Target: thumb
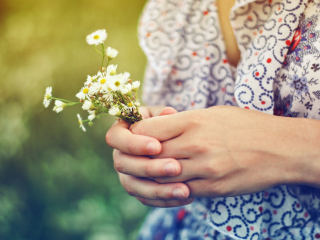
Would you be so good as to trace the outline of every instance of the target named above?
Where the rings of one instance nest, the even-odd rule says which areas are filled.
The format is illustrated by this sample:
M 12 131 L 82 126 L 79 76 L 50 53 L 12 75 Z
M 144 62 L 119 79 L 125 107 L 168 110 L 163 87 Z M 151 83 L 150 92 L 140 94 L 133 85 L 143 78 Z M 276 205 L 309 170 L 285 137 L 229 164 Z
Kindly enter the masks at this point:
M 175 108 L 170 107 L 166 107 L 162 109 L 161 109 L 157 115 L 160 116 L 169 115 L 173 114 L 178 113 L 177 110 L 173 109 Z

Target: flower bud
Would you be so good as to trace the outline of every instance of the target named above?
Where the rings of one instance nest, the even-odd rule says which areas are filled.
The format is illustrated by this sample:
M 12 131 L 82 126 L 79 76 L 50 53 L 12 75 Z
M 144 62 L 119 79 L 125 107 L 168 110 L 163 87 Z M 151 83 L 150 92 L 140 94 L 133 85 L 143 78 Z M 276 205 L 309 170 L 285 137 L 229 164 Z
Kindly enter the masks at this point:
M 106 50 L 106 54 L 110 60 L 114 58 L 118 55 L 118 51 L 117 50 L 110 47 L 109 46 Z

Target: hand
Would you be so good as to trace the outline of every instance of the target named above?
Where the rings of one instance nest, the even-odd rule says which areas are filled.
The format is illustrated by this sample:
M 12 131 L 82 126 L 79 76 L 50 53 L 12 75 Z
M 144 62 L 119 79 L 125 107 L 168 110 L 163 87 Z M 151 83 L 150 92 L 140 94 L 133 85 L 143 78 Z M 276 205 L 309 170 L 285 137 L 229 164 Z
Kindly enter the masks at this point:
M 135 134 L 152 137 L 163 143 L 161 153 L 152 156 L 153 160 L 170 158 L 177 159 L 182 169 L 181 174 L 170 177 L 160 177 L 156 175 L 150 174 L 158 183 L 178 183 L 184 182 L 190 189 L 190 197 L 203 197 L 232 196 L 252 193 L 264 190 L 280 184 L 289 184 L 295 181 L 301 181 L 302 177 L 296 170 L 304 166 L 296 157 L 305 155 L 297 145 L 295 130 L 299 130 L 296 126 L 296 120 L 268 115 L 260 112 L 233 107 L 224 106 L 205 109 L 188 111 L 161 117 L 150 118 L 131 125 L 130 130 Z M 146 204 L 152 205 L 152 200 L 148 200 Z
M 152 159 L 148 156 L 161 153 L 161 145 L 159 141 L 153 138 L 147 136 L 135 135 L 129 130 L 130 125 L 124 121 L 117 121 L 110 129 L 106 136 L 107 144 L 115 149 L 113 154 L 114 160 L 114 165 L 119 174 L 120 182 L 129 194 L 136 197 L 142 203 L 147 204 L 149 198 L 153 200 L 153 206 L 164 207 L 171 207 L 183 205 L 190 203 L 193 199 L 186 199 L 189 195 L 189 189 L 185 184 L 181 183 L 160 184 L 151 179 L 146 178 L 154 177 L 175 176 L 181 173 L 181 168 L 179 162 L 172 158 L 162 159 Z M 157 107 L 141 107 L 140 112 L 145 120 L 156 116 L 160 116 L 178 113 L 173 108 Z

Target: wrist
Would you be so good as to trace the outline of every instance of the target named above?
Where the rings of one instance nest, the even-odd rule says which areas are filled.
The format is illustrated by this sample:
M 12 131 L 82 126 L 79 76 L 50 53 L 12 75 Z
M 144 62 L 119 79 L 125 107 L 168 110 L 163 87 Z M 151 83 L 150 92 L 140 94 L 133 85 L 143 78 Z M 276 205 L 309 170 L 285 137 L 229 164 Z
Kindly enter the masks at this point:
M 319 145 L 320 141 L 320 121 L 302 118 L 298 118 L 290 119 L 286 118 L 286 122 L 287 130 L 283 137 L 282 135 L 283 141 L 283 155 L 285 168 L 284 179 L 284 184 L 296 184 L 309 185 L 317 187 L 320 187 L 320 149 Z

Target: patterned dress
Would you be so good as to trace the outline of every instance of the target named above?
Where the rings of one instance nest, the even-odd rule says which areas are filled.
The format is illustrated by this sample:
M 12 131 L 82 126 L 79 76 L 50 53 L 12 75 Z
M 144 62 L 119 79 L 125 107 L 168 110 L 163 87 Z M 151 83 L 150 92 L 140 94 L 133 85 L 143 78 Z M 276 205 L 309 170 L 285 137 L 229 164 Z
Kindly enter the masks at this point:
M 215 0 L 149 0 L 144 9 L 139 25 L 139 33 L 140 43 L 148 59 L 146 71 L 143 97 L 146 104 L 171 106 L 180 111 L 202 108 L 218 105 L 231 105 L 285 117 L 300 117 L 320 120 L 320 0 L 237 0 L 230 13 L 230 20 L 241 54 L 241 59 L 236 69 L 229 65 L 221 32 L 217 8 Z M 198 198 L 190 205 L 174 208 L 154 208 L 147 217 L 138 237 L 139 240 L 163 239 L 167 240 L 192 239 L 320 239 L 320 190 L 305 186 L 291 186 L 281 185 L 259 193 L 225 198 Z

